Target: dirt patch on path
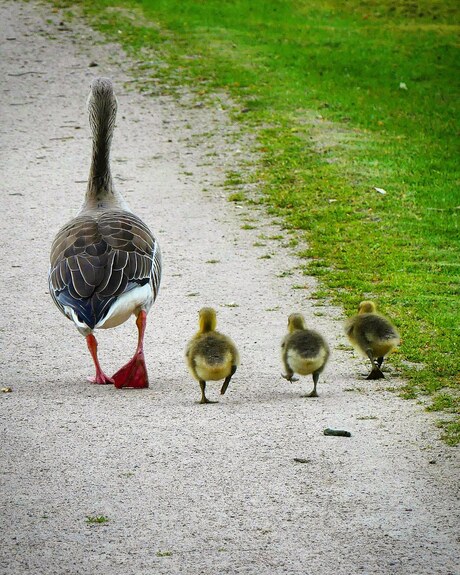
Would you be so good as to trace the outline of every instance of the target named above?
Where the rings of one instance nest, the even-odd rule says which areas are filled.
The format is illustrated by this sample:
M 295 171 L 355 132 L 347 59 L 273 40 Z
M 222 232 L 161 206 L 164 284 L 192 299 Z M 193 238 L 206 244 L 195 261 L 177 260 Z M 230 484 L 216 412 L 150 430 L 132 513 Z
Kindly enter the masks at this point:
M 5 575 L 28 573 L 54 575 L 251 574 L 257 575 L 458 574 L 458 451 L 440 444 L 431 417 L 385 390 L 385 385 L 399 385 L 391 376 L 382 384 L 370 384 L 361 378 L 368 367 L 344 349 L 340 310 L 314 307 L 308 297 L 313 281 L 296 273 L 296 259 L 274 241 L 261 242 L 259 235 L 274 236 L 273 226 L 259 212 L 227 203 L 220 187 L 227 166 L 245 154 L 244 144 L 228 144 L 224 134 L 234 131 L 222 109 L 192 109 L 164 98 L 142 96 L 126 89 L 128 67 L 119 48 L 98 43 L 96 34 L 79 23 L 60 25 L 59 15 L 36 3 L 5 2 L 0 5 L 2 55 L 1 122 L 2 210 L 1 290 L 2 386 L 13 387 L 13 393 L 2 393 L 1 498 L 3 523 L 0 566 Z M 93 367 L 83 339 L 52 305 L 46 282 L 49 247 L 56 230 L 77 211 L 83 197 L 89 165 L 90 145 L 85 106 L 90 79 L 98 74 L 112 77 L 120 104 L 112 156 L 115 181 L 133 208 L 157 233 L 164 253 L 165 271 L 160 297 L 150 313 L 146 339 L 146 356 L 151 378 L 151 389 L 140 391 L 118 390 L 85 382 Z M 196 328 L 197 311 L 203 304 L 217 307 L 219 324 L 240 346 L 242 362 L 225 397 L 216 405 L 198 406 L 199 388 L 187 373 L 183 357 L 184 344 Z M 302 399 L 312 382 L 290 385 L 280 377 L 279 342 L 284 334 L 288 312 L 301 310 L 328 339 L 334 354 L 319 384 L 319 399 Z M 134 321 L 100 336 L 101 363 L 112 372 L 132 355 L 136 338 Z M 325 426 L 350 430 L 352 438 L 323 436 Z M 254 229 L 241 229 L 245 217 L 253 220 Z M 92 523 L 87 517 L 107 517 L 104 523 Z M 216 399 L 218 386 L 210 386 L 209 397 Z M 291 289 L 302 282 L 306 290 Z

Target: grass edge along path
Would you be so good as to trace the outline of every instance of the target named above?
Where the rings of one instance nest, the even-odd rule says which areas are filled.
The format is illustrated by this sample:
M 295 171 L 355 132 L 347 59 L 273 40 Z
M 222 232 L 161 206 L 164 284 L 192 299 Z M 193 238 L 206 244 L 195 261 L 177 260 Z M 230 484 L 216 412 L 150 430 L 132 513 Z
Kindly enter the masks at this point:
M 402 347 L 390 360 L 407 384 L 397 391 L 405 398 L 418 398 L 429 410 L 439 412 L 443 439 L 452 446 L 460 441 L 458 358 L 458 303 L 459 267 L 458 258 L 459 174 L 455 148 L 458 144 L 458 103 L 458 82 L 455 86 L 455 35 L 460 31 L 458 12 L 453 2 L 420 2 L 415 13 L 414 3 L 369 0 L 361 3 L 327 2 L 265 2 L 209 2 L 158 0 L 108 2 L 83 0 L 76 4 L 63 1 L 54 2 L 70 18 L 75 12 L 88 18 L 91 25 L 122 45 L 137 62 L 138 88 L 170 94 L 186 85 L 201 100 L 223 89 L 237 105 L 229 112 L 245 129 L 256 133 L 259 164 L 254 169 L 228 174 L 229 200 L 265 202 L 268 213 L 282 220 L 291 247 L 305 239 L 310 249 L 298 252 L 306 274 L 318 277 L 321 287 L 312 297 L 342 305 L 347 315 L 354 313 L 361 299 L 376 299 L 382 312 L 391 317 L 402 334 Z M 245 193 L 247 183 L 256 184 L 262 195 L 256 200 Z

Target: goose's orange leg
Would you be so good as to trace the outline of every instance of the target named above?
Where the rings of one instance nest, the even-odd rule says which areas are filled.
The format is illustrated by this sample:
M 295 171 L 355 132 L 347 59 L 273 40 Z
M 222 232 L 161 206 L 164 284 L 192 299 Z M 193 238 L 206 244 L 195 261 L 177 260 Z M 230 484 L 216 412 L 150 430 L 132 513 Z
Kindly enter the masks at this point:
M 105 374 L 101 368 L 97 355 L 97 340 L 93 334 L 88 334 L 86 338 L 87 345 L 92 357 L 96 370 L 96 377 L 88 377 L 88 379 L 91 383 L 100 384 L 114 384 L 114 379 L 109 377 Z
M 136 323 L 138 330 L 138 343 L 136 351 L 133 357 L 129 362 L 113 375 L 115 387 L 120 388 L 124 387 L 137 388 L 148 388 L 149 384 L 143 349 L 144 336 L 146 325 L 146 319 L 147 315 L 145 311 L 141 311 L 137 318 Z

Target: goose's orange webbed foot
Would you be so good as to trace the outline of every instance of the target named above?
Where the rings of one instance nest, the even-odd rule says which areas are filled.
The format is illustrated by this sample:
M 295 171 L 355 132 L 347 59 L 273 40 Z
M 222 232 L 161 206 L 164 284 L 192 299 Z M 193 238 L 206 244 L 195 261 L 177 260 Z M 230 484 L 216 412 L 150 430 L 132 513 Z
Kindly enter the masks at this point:
M 149 384 L 143 349 L 143 343 L 146 324 L 146 312 L 142 310 L 137 317 L 136 323 L 138 330 L 138 343 L 136 351 L 133 357 L 128 363 L 115 373 L 113 377 L 115 387 L 119 389 L 124 387 L 133 388 L 148 388 Z
M 88 334 L 86 338 L 87 345 L 92 357 L 95 367 L 96 371 L 96 375 L 93 377 L 87 377 L 88 381 L 95 384 L 114 384 L 114 379 L 106 375 L 101 368 L 98 360 L 97 351 L 97 340 L 93 334 Z
M 143 351 L 138 351 L 135 355 L 130 362 L 129 362 L 113 375 L 114 384 L 116 388 L 120 389 L 124 387 L 135 388 L 148 388 L 149 384 L 147 371 Z

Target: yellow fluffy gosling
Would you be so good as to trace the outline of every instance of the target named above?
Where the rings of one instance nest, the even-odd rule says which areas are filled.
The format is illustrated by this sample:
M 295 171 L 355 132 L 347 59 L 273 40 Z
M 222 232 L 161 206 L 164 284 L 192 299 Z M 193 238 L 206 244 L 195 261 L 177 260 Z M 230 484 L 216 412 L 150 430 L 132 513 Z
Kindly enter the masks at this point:
M 362 301 L 359 305 L 358 314 L 348 319 L 345 325 L 345 332 L 355 349 L 364 356 L 369 358 L 373 368 L 366 379 L 370 380 L 385 378 L 380 368 L 381 368 L 385 356 L 400 343 L 400 336 L 390 321 L 376 312 L 376 305 L 371 301 Z
M 216 381 L 224 379 L 220 394 L 225 394 L 230 381 L 239 364 L 239 353 L 233 341 L 228 337 L 216 331 L 217 320 L 215 309 L 206 307 L 199 310 L 199 330 L 189 342 L 186 348 L 186 360 L 190 371 L 194 378 L 199 382 L 201 390 L 201 404 L 216 403 L 208 400 L 205 394 L 206 382 L 210 380 Z
M 318 379 L 326 364 L 330 353 L 328 345 L 322 336 L 318 333 L 312 330 L 306 328 L 304 317 L 298 313 L 294 313 L 289 316 L 288 321 L 288 333 L 284 338 L 281 345 L 282 359 L 286 373 L 283 377 L 289 381 L 298 381 L 298 379 L 293 377 L 294 373 L 302 375 L 312 374 L 314 385 L 313 391 L 304 397 L 318 397 L 317 388 Z

